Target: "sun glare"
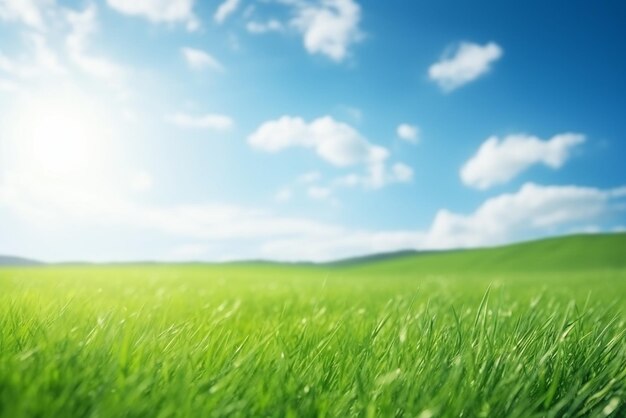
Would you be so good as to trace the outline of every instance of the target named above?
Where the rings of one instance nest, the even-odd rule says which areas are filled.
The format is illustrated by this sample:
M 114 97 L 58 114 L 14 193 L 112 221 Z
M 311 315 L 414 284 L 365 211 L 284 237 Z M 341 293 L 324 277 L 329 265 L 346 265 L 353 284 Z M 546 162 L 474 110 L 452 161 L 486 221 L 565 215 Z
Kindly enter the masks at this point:
M 96 101 L 77 91 L 65 90 L 26 96 L 20 101 L 10 122 L 8 141 L 9 154 L 13 169 L 19 176 L 34 179 L 42 185 L 53 183 L 57 184 L 62 183 L 76 185 L 89 181 L 100 174 L 109 161 L 111 128 L 107 123 L 106 113 Z
M 97 140 L 98 133 L 89 126 L 90 122 L 85 114 L 71 104 L 65 103 L 59 103 L 57 108 L 53 102 L 48 112 L 38 114 L 37 123 L 29 127 L 25 133 L 24 138 L 28 145 L 33 164 L 51 174 L 62 173 L 69 173 L 86 169 L 94 156 L 94 144 Z

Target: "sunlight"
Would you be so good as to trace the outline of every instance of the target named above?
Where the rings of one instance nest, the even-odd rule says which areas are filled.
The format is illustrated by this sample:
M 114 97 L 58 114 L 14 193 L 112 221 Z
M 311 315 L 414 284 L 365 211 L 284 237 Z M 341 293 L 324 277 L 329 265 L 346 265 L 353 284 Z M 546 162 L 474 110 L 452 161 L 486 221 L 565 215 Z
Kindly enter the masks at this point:
M 92 103 L 76 94 L 63 92 L 67 94 L 50 96 L 46 95 L 27 99 L 17 114 L 15 138 L 19 141 L 16 148 L 19 153 L 17 161 L 21 164 L 27 164 L 30 171 L 40 172 L 55 177 L 70 174 L 77 175 L 89 170 L 90 165 L 103 156 L 102 152 L 106 147 L 104 135 L 105 129 Z
M 83 110 L 70 103 L 61 102 L 59 103 L 51 103 L 48 107 L 49 111 L 44 113 L 35 108 L 38 113 L 37 123 L 32 125 L 25 133 L 25 139 L 31 152 L 32 162 L 39 168 L 50 174 L 70 173 L 85 170 L 94 157 L 94 143 L 98 143 L 99 130 L 92 128 L 92 122 Z
M 76 89 L 68 88 L 60 91 L 56 90 L 27 95 L 21 99 L 10 122 L 7 135 L 10 160 L 14 174 L 37 183 L 38 188 L 48 188 L 57 186 L 88 187 L 97 178 L 102 176 L 103 168 L 111 164 L 111 124 L 107 122 L 106 111 L 99 103 Z

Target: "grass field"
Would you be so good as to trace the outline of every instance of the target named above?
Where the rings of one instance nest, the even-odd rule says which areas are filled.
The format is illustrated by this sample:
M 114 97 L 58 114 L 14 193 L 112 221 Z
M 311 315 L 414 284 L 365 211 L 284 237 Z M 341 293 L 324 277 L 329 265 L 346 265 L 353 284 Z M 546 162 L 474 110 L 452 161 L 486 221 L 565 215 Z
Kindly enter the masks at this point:
M 71 266 L 0 268 L 0 417 L 186 417 L 221 416 L 434 417 L 507 417 L 626 416 L 626 234 L 555 239 L 495 249 L 408 256 L 325 266 L 254 264 L 215 265 Z

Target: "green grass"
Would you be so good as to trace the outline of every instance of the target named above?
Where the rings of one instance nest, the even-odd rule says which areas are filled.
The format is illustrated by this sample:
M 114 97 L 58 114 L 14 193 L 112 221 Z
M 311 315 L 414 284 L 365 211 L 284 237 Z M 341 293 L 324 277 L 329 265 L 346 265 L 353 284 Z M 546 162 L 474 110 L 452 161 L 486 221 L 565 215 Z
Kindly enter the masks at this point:
M 312 416 L 501 417 L 626 416 L 626 235 L 565 238 L 493 249 L 421 256 L 404 256 L 379 262 L 339 266 L 228 265 L 27 267 L 0 269 L 0 417 L 95 417 Z

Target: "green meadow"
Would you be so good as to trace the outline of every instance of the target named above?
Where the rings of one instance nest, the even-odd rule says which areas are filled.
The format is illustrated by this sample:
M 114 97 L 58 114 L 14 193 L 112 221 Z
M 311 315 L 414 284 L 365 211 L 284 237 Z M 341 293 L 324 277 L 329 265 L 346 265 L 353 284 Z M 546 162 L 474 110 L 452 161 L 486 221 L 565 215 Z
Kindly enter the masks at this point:
M 626 417 L 626 234 L 566 237 L 491 249 L 376 257 L 325 265 L 291 265 L 270 263 L 8 267 L 0 268 L 0 416 L 10 418 L 31 417 L 483 417 Z

